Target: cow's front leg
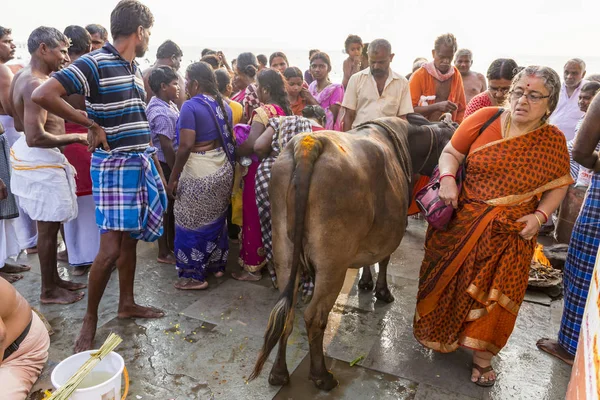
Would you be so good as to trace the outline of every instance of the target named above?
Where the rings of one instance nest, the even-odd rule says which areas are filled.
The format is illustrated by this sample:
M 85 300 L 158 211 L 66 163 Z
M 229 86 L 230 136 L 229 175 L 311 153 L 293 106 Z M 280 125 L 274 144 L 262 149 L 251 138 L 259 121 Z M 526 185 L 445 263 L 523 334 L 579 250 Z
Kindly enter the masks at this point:
M 362 275 L 359 281 L 358 285 L 359 289 L 366 291 L 372 291 L 374 287 L 373 279 L 372 275 L 371 266 L 366 266 L 362 268 Z
M 392 303 L 395 299 L 388 288 L 387 281 L 387 267 L 390 260 L 390 255 L 383 260 L 379 262 L 379 273 L 375 290 L 375 295 L 377 299 L 383 301 L 387 303 Z

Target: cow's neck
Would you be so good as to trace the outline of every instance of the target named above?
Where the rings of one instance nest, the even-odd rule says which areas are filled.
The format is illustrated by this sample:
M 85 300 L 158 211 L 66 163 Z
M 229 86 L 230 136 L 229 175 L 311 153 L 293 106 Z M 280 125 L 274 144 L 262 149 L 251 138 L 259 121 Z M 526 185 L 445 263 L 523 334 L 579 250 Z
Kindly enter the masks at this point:
M 408 140 L 411 156 L 411 160 L 414 174 L 419 173 L 419 169 L 426 169 L 422 168 L 426 162 L 428 164 L 430 160 L 427 160 L 429 154 L 429 158 L 434 157 L 435 148 L 432 145 L 432 135 L 429 129 L 425 126 L 421 126 L 409 125 L 408 132 Z

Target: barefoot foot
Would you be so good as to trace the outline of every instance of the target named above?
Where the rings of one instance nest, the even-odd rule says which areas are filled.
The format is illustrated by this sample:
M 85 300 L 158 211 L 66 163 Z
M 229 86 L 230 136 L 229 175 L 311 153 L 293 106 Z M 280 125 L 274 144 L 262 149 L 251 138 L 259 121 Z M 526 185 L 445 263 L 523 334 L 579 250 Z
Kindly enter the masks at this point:
M 244 281 L 258 281 L 262 279 L 262 274 L 260 274 L 260 272 L 256 274 L 243 270 L 241 271 L 232 273 L 232 277 L 237 280 Z
M 171 253 L 166 254 L 168 255 L 158 255 L 157 260 L 158 263 L 172 265 L 176 265 L 176 261 L 175 256 Z
M 71 304 L 79 301 L 84 298 L 85 292 L 73 292 L 64 288 L 56 286 L 58 287 L 41 292 L 43 293 L 40 297 L 41 304 Z
M 156 318 L 160 318 L 164 317 L 165 313 L 161 310 L 153 307 L 146 307 L 138 305 L 134 303 L 134 304 L 122 306 L 119 307 L 118 318 L 122 319 L 131 318 L 149 318 L 147 319 Z
M 96 331 L 97 319 L 87 317 L 84 317 L 83 325 L 81 329 L 78 337 L 75 343 L 74 352 L 77 353 L 92 349 L 94 339 Z
M 174 287 L 180 290 L 203 290 L 208 288 L 208 282 L 204 281 L 200 281 L 195 279 L 189 278 L 182 278 L 174 283 Z
M 214 272 L 214 276 L 217 278 L 222 278 L 224 276 L 224 272 L 220 271 L 219 271 L 215 273 Z
M 87 287 L 87 284 L 73 282 L 64 280 L 59 278 L 55 283 L 58 287 L 72 291 L 75 291 L 83 289 Z
M 11 274 L 12 273 L 20 273 L 25 272 L 31 270 L 31 267 L 27 265 L 23 264 L 14 263 L 10 262 L 6 262 L 4 267 L 2 268 L 2 272 Z
M 574 362 L 574 356 L 567 352 L 558 342 L 558 341 L 546 338 L 544 338 L 537 341 L 536 346 L 541 350 L 549 354 L 558 358 L 568 364 L 572 366 Z
M 19 280 L 23 279 L 23 276 L 19 274 L 9 274 L 2 272 L 0 272 L 0 277 L 5 279 L 6 280 L 11 284 L 16 282 Z
M 67 250 L 63 250 L 63 251 L 57 253 L 57 261 L 62 262 L 68 262 L 68 254 Z
M 89 270 L 91 268 L 91 264 L 87 264 L 89 265 L 82 265 L 73 267 L 72 271 L 72 275 L 75 276 L 82 276 L 86 274 Z
M 37 246 L 35 246 L 30 248 L 29 248 L 25 250 L 27 255 L 33 254 L 37 254 L 38 252 L 38 250 Z

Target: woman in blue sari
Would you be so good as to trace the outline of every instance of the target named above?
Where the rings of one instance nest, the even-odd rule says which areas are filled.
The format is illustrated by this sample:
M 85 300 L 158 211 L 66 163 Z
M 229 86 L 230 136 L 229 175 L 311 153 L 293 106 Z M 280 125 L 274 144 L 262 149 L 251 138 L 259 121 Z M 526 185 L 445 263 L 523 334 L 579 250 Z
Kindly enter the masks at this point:
M 182 107 L 178 123 L 179 146 L 167 190 L 170 196 L 175 199 L 174 207 L 175 225 L 175 251 L 177 268 L 179 279 L 174 286 L 182 290 L 199 290 L 207 288 L 206 275 L 212 272 L 218 277 L 223 275 L 229 252 L 226 218 L 232 190 L 235 158 L 231 131 L 232 115 L 230 107 L 224 103 L 219 92 L 214 72 L 210 65 L 204 62 L 197 62 L 188 67 L 186 73 L 186 91 L 189 99 Z

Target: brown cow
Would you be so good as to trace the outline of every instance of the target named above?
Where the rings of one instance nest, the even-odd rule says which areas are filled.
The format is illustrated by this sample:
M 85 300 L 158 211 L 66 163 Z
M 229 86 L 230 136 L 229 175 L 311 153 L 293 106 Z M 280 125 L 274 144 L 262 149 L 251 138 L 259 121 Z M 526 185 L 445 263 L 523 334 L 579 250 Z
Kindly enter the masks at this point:
M 269 377 L 269 384 L 282 385 L 289 381 L 286 359 L 287 340 L 293 328 L 294 310 L 301 273 L 312 275 L 315 285 L 313 297 L 304 314 L 309 339 L 311 360 L 310 377 L 319 389 L 329 390 L 338 385 L 337 381 L 325 366 L 323 351 L 323 337 L 329 314 L 341 290 L 348 268 L 358 268 L 379 262 L 381 267 L 376 290 L 378 297 L 392 296 L 387 287 L 386 271 L 390 256 L 400 243 L 405 231 L 411 186 L 410 179 L 412 172 L 430 175 L 444 147 L 451 137 L 455 127 L 445 123 L 422 126 L 410 124 L 399 118 L 384 118 L 362 125 L 345 134 L 328 131 L 298 135 L 286 147 L 273 166 L 270 188 L 274 253 L 274 263 L 281 295 L 270 316 L 263 346 L 250 379 L 257 378 L 274 346 L 279 342 L 278 354 Z

